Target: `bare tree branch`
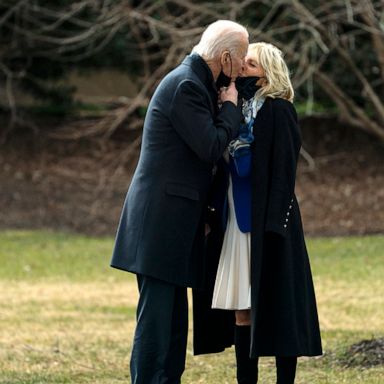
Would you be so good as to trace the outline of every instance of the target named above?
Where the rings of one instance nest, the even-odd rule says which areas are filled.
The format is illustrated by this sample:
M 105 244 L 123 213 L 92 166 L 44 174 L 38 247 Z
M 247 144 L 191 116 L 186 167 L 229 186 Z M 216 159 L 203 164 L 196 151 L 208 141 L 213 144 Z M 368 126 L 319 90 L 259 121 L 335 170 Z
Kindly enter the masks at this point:
M 32 57 L 47 58 L 60 63 L 76 63 L 92 56 L 107 46 L 120 31 L 128 31 L 124 46 L 134 53 L 136 62 L 140 63 L 141 71 L 138 81 L 140 92 L 91 126 L 77 130 L 73 124 L 52 134 L 67 139 L 71 137 L 109 137 L 123 125 L 126 129 L 141 129 L 143 117 L 137 112 L 144 110 L 154 89 L 164 74 L 177 65 L 198 40 L 206 25 L 218 19 L 246 20 L 251 41 L 268 41 L 278 46 L 286 55 L 295 87 L 306 96 L 307 113 L 311 113 L 316 101 L 317 91 L 320 87 L 337 106 L 340 119 L 355 127 L 369 132 L 383 139 L 384 135 L 384 29 L 383 24 L 384 4 L 382 0 L 330 0 L 322 3 L 303 0 L 249 0 L 216 2 L 184 0 L 142 1 L 135 7 L 125 0 L 84 0 L 72 1 L 65 5 L 50 6 L 46 3 L 30 0 L 1 0 L 0 28 L 8 38 L 5 44 L 0 44 L 0 81 L 3 81 L 12 122 L 16 120 L 18 111 L 12 92 L 20 79 L 17 74 L 23 71 L 29 76 L 28 71 Z M 344 86 L 333 67 L 334 63 L 344 67 L 355 89 L 353 95 Z M 371 55 L 364 59 L 365 67 L 360 66 L 359 45 L 362 40 L 372 47 Z M 25 61 L 14 68 L 11 64 L 14 59 L 27 56 Z M 355 100 L 358 91 L 364 103 Z

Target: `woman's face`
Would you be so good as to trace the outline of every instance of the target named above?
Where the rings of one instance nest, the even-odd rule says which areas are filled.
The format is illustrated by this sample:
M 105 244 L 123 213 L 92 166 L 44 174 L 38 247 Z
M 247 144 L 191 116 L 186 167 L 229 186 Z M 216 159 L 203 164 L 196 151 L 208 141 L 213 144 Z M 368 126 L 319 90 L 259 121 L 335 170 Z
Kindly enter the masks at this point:
M 265 76 L 265 71 L 255 58 L 248 55 L 245 58 L 245 62 L 244 69 L 242 75 L 244 77 L 250 77 L 255 76 L 260 77 L 256 84 L 261 86 L 265 85 L 266 81 Z

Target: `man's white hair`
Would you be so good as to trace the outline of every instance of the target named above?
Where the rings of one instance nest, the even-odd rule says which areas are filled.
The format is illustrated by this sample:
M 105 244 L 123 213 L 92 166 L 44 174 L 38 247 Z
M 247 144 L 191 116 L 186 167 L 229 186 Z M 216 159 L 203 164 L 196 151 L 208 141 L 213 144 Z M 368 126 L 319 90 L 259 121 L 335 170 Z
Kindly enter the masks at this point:
M 204 60 L 211 60 L 220 57 L 223 51 L 227 50 L 232 54 L 238 53 L 239 43 L 249 37 L 248 33 L 245 27 L 235 22 L 228 20 L 218 20 L 208 26 L 202 35 L 200 42 L 194 47 L 192 51 L 200 55 Z

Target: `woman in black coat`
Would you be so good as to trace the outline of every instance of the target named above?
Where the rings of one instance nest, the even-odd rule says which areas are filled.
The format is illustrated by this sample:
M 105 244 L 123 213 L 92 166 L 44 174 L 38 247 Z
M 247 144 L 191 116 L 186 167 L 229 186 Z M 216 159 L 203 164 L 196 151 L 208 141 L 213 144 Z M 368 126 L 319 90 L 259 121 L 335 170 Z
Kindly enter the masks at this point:
M 243 111 L 245 119 L 239 138 L 231 143 L 227 160 L 217 171 L 211 207 L 211 231 L 207 238 L 207 289 L 203 292 L 194 292 L 194 354 L 217 352 L 235 343 L 238 384 L 254 384 L 258 380 L 257 358 L 261 356 L 276 356 L 277 383 L 294 383 L 297 357 L 321 355 L 322 351 L 315 296 L 298 203 L 294 192 L 297 162 L 301 144 L 296 112 L 292 103 L 294 95 L 287 67 L 280 51 L 270 44 L 256 43 L 249 46 L 243 78 L 237 81 L 239 92 L 244 98 Z M 249 158 L 250 170 L 246 167 Z M 220 224 L 224 221 L 226 229 Z

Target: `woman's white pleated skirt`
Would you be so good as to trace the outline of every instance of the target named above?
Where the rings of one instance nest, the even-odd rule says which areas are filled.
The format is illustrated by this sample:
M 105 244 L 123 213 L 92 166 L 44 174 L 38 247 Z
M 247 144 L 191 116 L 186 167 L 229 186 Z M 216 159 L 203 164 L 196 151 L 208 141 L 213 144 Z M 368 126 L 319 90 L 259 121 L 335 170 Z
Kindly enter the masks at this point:
M 212 303 L 212 308 L 234 310 L 249 309 L 251 305 L 250 262 L 250 233 L 244 233 L 240 231 L 236 220 L 232 189 L 232 181 L 230 177 L 228 192 L 228 203 L 229 207 L 227 227 L 224 238 L 216 278 Z

